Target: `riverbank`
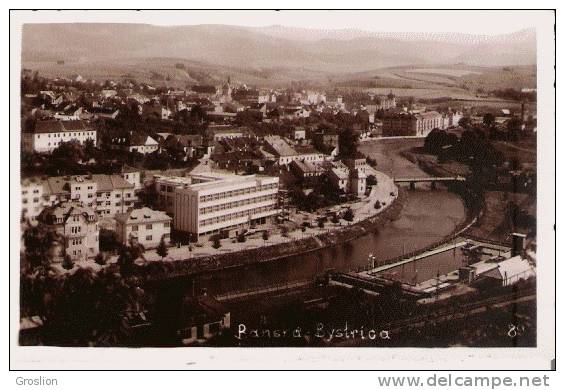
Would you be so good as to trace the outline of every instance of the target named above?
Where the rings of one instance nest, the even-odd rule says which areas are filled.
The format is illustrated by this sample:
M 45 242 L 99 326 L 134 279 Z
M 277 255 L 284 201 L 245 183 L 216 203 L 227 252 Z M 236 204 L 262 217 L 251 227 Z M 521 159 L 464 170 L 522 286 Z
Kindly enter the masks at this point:
M 402 209 L 406 190 L 401 189 L 393 202 L 385 207 L 377 214 L 355 223 L 305 238 L 296 238 L 283 243 L 261 247 L 230 253 L 216 254 L 196 259 L 191 259 L 172 261 L 154 261 L 136 265 L 137 270 L 148 281 L 162 280 L 193 275 L 200 273 L 240 267 L 251 264 L 270 262 L 293 256 L 309 254 L 324 249 L 347 243 L 361 236 L 376 230 L 385 223 L 398 217 Z
M 349 222 L 339 218 L 335 221 L 328 221 L 322 225 L 313 224 L 308 227 L 301 227 L 299 223 L 293 223 L 294 227 L 285 231 L 278 225 L 274 225 L 276 232 L 271 231 L 265 241 L 260 231 L 253 233 L 243 242 L 233 239 L 222 239 L 220 248 L 213 248 L 210 241 L 202 245 L 194 245 L 169 248 L 168 254 L 162 259 L 154 250 L 147 251 L 135 263 L 136 270 L 148 280 L 159 280 L 187 276 L 200 273 L 240 267 L 252 264 L 269 262 L 294 256 L 306 255 L 313 252 L 349 242 L 354 239 L 376 230 L 390 219 L 396 218 L 402 209 L 403 197 L 390 177 L 369 167 L 369 173 L 375 176 L 378 184 L 373 187 L 366 198 L 319 213 L 309 214 L 307 219 L 313 221 L 331 211 L 338 212 L 345 207 L 351 209 L 354 213 L 353 220 Z M 108 258 L 104 266 L 97 264 L 92 260 L 77 262 L 77 267 L 90 268 L 96 271 L 117 263 L 117 254 Z M 63 269 L 59 264 L 56 269 L 61 273 L 74 272 Z M 299 213 L 297 220 L 301 220 L 309 213 Z

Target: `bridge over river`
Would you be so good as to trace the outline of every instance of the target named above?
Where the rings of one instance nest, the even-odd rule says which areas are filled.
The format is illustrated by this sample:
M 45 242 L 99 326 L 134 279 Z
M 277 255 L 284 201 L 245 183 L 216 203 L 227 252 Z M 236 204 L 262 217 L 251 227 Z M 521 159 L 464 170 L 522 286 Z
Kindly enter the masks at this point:
M 396 177 L 393 179 L 395 184 L 408 183 L 410 184 L 410 188 L 414 190 L 416 183 L 431 183 L 432 188 L 435 188 L 436 183 L 440 182 L 465 182 L 465 177 L 457 175 L 459 176 L 446 176 L 438 177 L 434 176 L 426 177 Z

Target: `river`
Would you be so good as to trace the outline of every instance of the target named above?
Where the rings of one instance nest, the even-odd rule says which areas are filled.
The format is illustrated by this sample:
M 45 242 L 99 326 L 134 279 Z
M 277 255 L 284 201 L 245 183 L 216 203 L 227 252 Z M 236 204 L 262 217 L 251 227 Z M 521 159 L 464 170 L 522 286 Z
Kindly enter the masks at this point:
M 456 225 L 465 220 L 465 210 L 463 202 L 457 195 L 440 186 L 432 191 L 428 184 L 418 184 L 415 190 L 406 191 L 405 204 L 398 218 L 380 227 L 374 232 L 338 246 L 273 262 L 249 265 L 245 267 L 230 269 L 199 276 L 194 282 L 194 288 L 198 291 L 205 287 L 212 295 L 270 285 L 308 279 L 312 280 L 326 269 L 332 269 L 344 271 L 367 265 L 368 254 L 373 253 L 378 261 L 401 255 L 405 253 L 421 249 L 439 240 L 453 231 Z M 422 144 L 424 140 L 414 139 L 405 140 L 383 140 L 378 142 L 362 143 L 358 150 L 377 160 L 377 169 L 392 177 L 408 176 L 412 177 L 427 176 L 422 170 L 399 154 L 401 150 Z

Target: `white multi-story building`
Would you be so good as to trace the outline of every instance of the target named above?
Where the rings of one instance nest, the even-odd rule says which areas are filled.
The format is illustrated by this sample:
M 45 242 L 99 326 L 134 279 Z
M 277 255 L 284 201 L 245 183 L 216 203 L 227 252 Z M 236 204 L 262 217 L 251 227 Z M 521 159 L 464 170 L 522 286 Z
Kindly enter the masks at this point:
M 65 252 L 74 261 L 88 258 L 96 256 L 99 251 L 99 232 L 98 219 L 96 214 L 92 208 L 84 206 L 76 202 L 64 202 L 59 204 L 45 208 L 38 217 L 39 222 L 50 227 L 65 238 Z
M 42 181 L 38 179 L 22 179 L 21 201 L 22 203 L 21 215 L 23 220 L 28 220 L 34 222 L 44 207 L 44 201 L 43 197 L 44 189 L 44 185 Z
M 103 216 L 112 216 L 118 213 L 124 213 L 134 208 L 137 197 L 134 185 L 124 179 L 119 175 L 107 175 L 99 174 L 97 175 L 92 175 L 92 179 L 96 185 L 96 202 L 94 207 L 98 215 Z
M 137 191 L 142 190 L 143 186 L 141 178 L 141 172 L 139 169 L 127 166 L 123 166 L 121 171 L 121 175 L 123 179 L 130 183 L 134 186 L 134 190 Z
M 208 175 L 193 175 L 186 177 L 155 177 L 155 183 L 160 199 L 166 203 L 164 209 L 173 214 L 173 222 L 175 229 L 189 233 L 195 240 L 204 235 L 231 231 L 237 234 L 251 225 L 264 223 L 279 213 L 278 200 L 279 178 L 250 175 L 245 176 L 231 175 Z M 172 199 L 172 208 L 169 204 Z
M 116 231 L 119 241 L 125 245 L 134 240 L 148 249 L 157 247 L 162 238 L 167 245 L 170 241 L 171 223 L 171 217 L 167 216 L 164 212 L 155 210 L 146 207 L 138 209 L 134 209 L 122 214 L 115 215 L 116 225 Z
M 74 140 L 78 141 L 82 146 L 89 139 L 93 141 L 96 146 L 97 139 L 97 130 L 89 124 L 80 120 L 65 121 L 51 120 L 37 121 L 33 129 L 27 132 L 22 133 L 22 149 L 28 152 L 50 153 L 59 146 L 63 142 L 68 142 Z
M 106 216 L 110 217 L 118 213 L 123 213 L 133 208 L 137 198 L 135 192 L 134 185 L 125 180 L 119 175 L 81 175 L 50 177 L 45 180 L 33 179 L 26 179 L 22 181 L 22 218 L 34 221 L 41 211 L 45 208 L 70 200 L 87 207 L 92 207 L 99 216 Z

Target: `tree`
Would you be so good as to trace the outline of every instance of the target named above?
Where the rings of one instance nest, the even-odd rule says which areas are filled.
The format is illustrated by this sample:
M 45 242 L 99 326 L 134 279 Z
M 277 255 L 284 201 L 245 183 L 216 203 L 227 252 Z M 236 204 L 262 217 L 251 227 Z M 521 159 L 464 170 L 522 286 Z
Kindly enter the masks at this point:
M 344 215 L 344 219 L 349 222 L 352 222 L 354 219 L 354 213 L 352 209 L 350 208 L 349 208 L 345 211 Z
M 369 188 L 370 187 L 377 185 L 377 180 L 375 176 L 376 175 L 368 175 L 366 180 L 366 184 Z
M 128 276 L 132 274 L 134 269 L 134 264 L 135 260 L 143 256 L 144 249 L 143 246 L 132 241 L 129 246 L 123 245 L 119 248 L 118 253 L 118 258 L 117 263 L 119 267 L 121 276 Z
M 213 243 L 212 247 L 215 249 L 219 249 L 221 247 L 221 243 L 219 237 L 215 236 L 213 239 Z
M 488 127 L 492 127 L 493 126 L 495 122 L 495 118 L 493 114 L 491 113 L 486 113 L 483 117 L 483 124 Z
M 95 263 L 101 265 L 101 266 L 106 264 L 106 260 L 103 254 L 102 253 L 98 253 L 95 257 Z
M 506 126 L 510 140 L 516 140 L 519 138 L 522 128 L 522 122 L 520 118 L 514 117 L 507 121 Z
M 269 232 L 266 230 L 264 230 L 262 234 L 262 238 L 265 242 L 266 241 L 269 239 Z
M 367 164 L 371 166 L 371 167 L 375 167 L 377 166 L 377 162 L 376 159 L 368 157 L 366 159 Z
M 71 258 L 68 254 L 65 254 L 64 257 L 62 265 L 63 268 L 69 270 L 73 269 L 74 265 L 74 263 Z
M 162 258 L 162 259 L 168 255 L 168 250 L 167 246 L 163 237 L 162 237 L 158 246 L 156 249 L 157 254 Z
M 57 148 L 53 150 L 52 154 L 52 158 L 59 161 L 64 164 L 69 164 L 69 162 L 75 163 L 75 164 L 83 160 L 85 156 L 84 150 L 82 146 L 78 140 L 72 140 L 67 142 L 62 142 Z
M 52 229 L 48 229 L 44 224 L 39 224 L 36 226 L 27 228 L 24 232 L 23 237 L 25 249 L 25 256 L 26 262 L 32 270 L 33 269 L 39 267 L 47 268 L 54 259 L 56 257 L 60 256 L 62 253 L 55 253 L 54 249 L 56 249 L 58 244 L 60 246 L 64 246 L 64 239 Z
M 357 152 L 357 137 L 350 128 L 346 128 L 346 129 L 342 131 L 339 135 L 338 141 L 339 153 L 340 157 L 345 158 L 351 158 L 356 156 Z
M 191 108 L 190 115 L 190 119 L 194 122 L 201 124 L 203 123 L 206 118 L 206 114 L 205 112 L 200 105 L 196 105 Z
M 446 145 L 448 141 L 448 137 L 446 132 L 435 127 L 426 137 L 424 143 L 424 150 L 429 153 L 437 155 L 441 152 L 442 148 Z
M 120 247 L 120 243 L 116 232 L 112 230 L 104 229 L 100 229 L 99 236 L 99 250 L 106 252 L 112 252 L 116 250 Z
M 469 117 L 463 117 L 459 120 L 458 125 L 464 128 L 466 128 L 470 125 L 471 121 Z
M 84 142 L 84 153 L 85 157 L 89 159 L 95 157 L 96 147 L 96 146 L 93 139 L 89 138 Z
M 325 223 L 324 223 L 323 219 L 319 219 L 317 223 L 318 227 L 318 228 L 323 229 L 325 227 Z
M 374 205 L 374 208 L 378 210 L 378 208 L 379 210 L 382 206 L 379 200 L 377 200 Z
M 244 233 L 243 232 L 237 235 L 237 241 L 240 243 L 242 243 L 246 241 L 246 237 Z
M 45 304 L 44 328 L 42 334 L 43 342 L 47 345 L 70 346 L 114 346 L 127 345 L 131 335 L 131 331 L 129 319 L 137 313 L 144 311 L 144 292 L 138 285 L 136 279 L 125 279 L 108 268 L 96 273 L 90 269 L 84 269 L 80 268 L 73 274 L 57 280 L 57 284 L 50 294 L 50 299 Z

